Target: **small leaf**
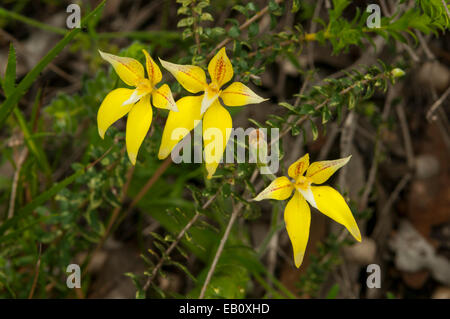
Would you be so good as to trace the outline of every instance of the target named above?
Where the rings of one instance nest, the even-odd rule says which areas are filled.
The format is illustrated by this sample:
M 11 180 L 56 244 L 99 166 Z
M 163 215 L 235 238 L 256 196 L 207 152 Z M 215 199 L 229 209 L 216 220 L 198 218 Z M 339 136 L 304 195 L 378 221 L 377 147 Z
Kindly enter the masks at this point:
M 326 299 L 335 299 L 337 296 L 339 292 L 340 287 L 339 286 L 338 284 L 334 284 L 330 289 L 326 297 Z
M 6 68 L 5 75 L 3 83 L 3 89 L 5 92 L 6 96 L 9 96 L 14 89 L 15 88 L 16 72 L 16 55 L 14 47 L 12 43 L 11 42 L 8 58 L 8 63 Z
M 214 20 L 211 14 L 209 13 L 202 13 L 200 17 L 200 20 L 203 21 L 214 21 Z
M 298 11 L 300 8 L 300 0 L 293 0 L 293 2 L 291 12 L 294 13 L 298 12 Z
M 228 34 L 229 36 L 233 38 L 237 38 L 240 34 L 240 31 L 238 27 L 237 26 L 233 26 L 229 29 Z
M 284 107 L 293 112 L 297 113 L 296 108 L 295 110 L 294 106 L 289 103 L 285 102 L 281 102 L 277 104 L 279 104 L 279 105 Z
M 318 136 L 318 131 L 317 127 L 313 121 L 311 120 L 310 119 L 312 133 L 313 135 L 313 140 L 316 140 Z

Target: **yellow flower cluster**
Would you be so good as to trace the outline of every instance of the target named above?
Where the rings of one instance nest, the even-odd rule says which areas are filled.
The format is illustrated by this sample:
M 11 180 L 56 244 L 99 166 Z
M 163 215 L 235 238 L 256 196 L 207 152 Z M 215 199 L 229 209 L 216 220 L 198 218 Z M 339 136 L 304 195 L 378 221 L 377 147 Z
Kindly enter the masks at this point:
M 174 64 L 160 59 L 162 66 L 169 71 L 184 88 L 191 93 L 203 92 L 201 95 L 185 96 L 175 102 L 168 84 L 155 87 L 163 78 L 159 67 L 145 50 L 147 78 L 143 66 L 135 59 L 117 56 L 99 51 L 101 56 L 112 65 L 119 77 L 128 85 L 136 89 L 119 88 L 114 90 L 107 95 L 100 106 L 97 119 L 99 135 L 103 138 L 107 129 L 117 120 L 128 114 L 126 129 L 126 146 L 130 161 L 135 165 L 138 152 L 152 122 L 152 105 L 158 108 L 170 110 L 163 133 L 158 156 L 160 160 L 166 158 L 177 144 L 181 140 L 202 120 L 203 142 L 205 150 L 214 142 L 214 138 L 222 138 L 221 149 L 203 153 L 209 179 L 213 176 L 222 157 L 229 138 L 232 126 L 232 119 L 229 113 L 220 102 L 229 107 L 258 103 L 266 101 L 242 83 L 234 82 L 224 89 L 221 88 L 233 78 L 233 69 L 224 47 L 209 61 L 208 71 L 212 83 L 207 82 L 205 71 L 198 66 Z M 308 203 L 321 212 L 346 227 L 356 240 L 361 241 L 361 234 L 349 207 L 340 193 L 328 186 L 315 186 L 311 184 L 322 184 L 335 172 L 349 161 L 351 156 L 333 161 L 322 161 L 309 164 L 309 155 L 306 154 L 288 168 L 288 175 L 292 180 L 285 176 L 277 178 L 253 200 L 258 201 L 265 199 L 286 200 L 294 193 L 285 208 L 284 217 L 288 234 L 292 244 L 295 264 L 298 268 L 303 260 L 309 235 L 311 215 Z M 218 129 L 222 134 L 218 136 L 210 136 L 204 132 L 210 128 Z M 172 134 L 181 127 L 183 134 Z

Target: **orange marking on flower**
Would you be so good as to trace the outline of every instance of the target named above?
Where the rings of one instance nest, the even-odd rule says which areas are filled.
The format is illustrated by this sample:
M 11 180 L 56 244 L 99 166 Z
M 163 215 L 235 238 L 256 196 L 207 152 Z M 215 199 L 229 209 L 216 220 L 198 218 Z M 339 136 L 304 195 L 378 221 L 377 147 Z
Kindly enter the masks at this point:
M 303 167 L 303 163 L 299 163 L 299 165 L 297 165 L 296 174 L 295 174 L 296 176 L 300 175 L 300 173 Z
M 329 163 L 331 164 L 328 164 L 324 166 L 320 169 L 309 175 L 309 177 L 311 177 L 330 167 L 331 167 L 335 164 L 333 163 Z
M 204 85 L 204 82 L 199 79 L 195 77 L 191 74 L 190 73 L 180 69 L 179 71 L 185 74 L 198 82 L 203 85 Z
M 245 96 L 249 96 L 248 97 L 252 95 L 242 92 L 231 92 L 227 91 L 227 92 L 222 93 L 225 94 L 236 94 Z
M 222 82 L 223 79 L 225 74 L 224 69 L 225 71 L 225 62 L 222 57 L 221 57 L 219 61 L 217 62 L 215 70 L 215 78 L 214 80 L 218 83 Z
M 155 72 L 154 73 L 154 68 L 152 64 L 152 62 L 151 64 L 148 60 L 147 62 L 147 70 L 150 71 L 151 74 L 148 74 L 148 77 L 153 80 Z
M 285 184 L 287 185 L 276 187 L 271 189 L 270 192 L 273 192 L 277 190 L 285 188 L 291 186 L 290 184 Z
M 134 71 L 134 70 L 129 67 L 128 65 L 117 59 L 115 59 L 117 58 L 113 56 L 112 58 L 117 62 L 124 66 L 125 67 L 131 72 L 137 76 L 135 77 L 138 77 Z
M 160 95 L 165 99 L 168 101 L 169 101 L 169 99 L 168 95 L 166 95 L 157 90 L 156 89 L 155 93 Z

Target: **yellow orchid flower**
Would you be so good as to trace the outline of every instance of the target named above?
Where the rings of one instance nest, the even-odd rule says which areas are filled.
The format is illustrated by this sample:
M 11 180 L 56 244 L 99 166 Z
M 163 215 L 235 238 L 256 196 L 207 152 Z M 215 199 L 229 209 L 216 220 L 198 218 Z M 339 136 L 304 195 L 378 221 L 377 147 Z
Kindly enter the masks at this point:
M 241 82 L 234 82 L 225 89 L 221 90 L 222 86 L 231 80 L 233 76 L 233 70 L 232 65 L 226 54 L 224 47 L 209 61 L 208 70 L 211 80 L 210 85 L 206 81 L 206 74 L 200 67 L 191 65 L 178 65 L 160 59 L 162 66 L 168 70 L 186 90 L 192 93 L 205 92 L 201 96 L 185 96 L 176 102 L 180 112 L 170 112 L 163 133 L 162 140 L 158 156 L 160 160 L 166 158 L 179 141 L 185 137 L 193 128 L 197 121 L 204 120 L 202 129 L 205 154 L 205 162 L 209 180 L 212 177 L 221 159 L 230 135 L 232 127 L 232 119 L 229 113 L 219 102 L 219 96 L 226 106 L 240 106 L 258 103 L 266 100 L 256 94 Z M 217 145 L 222 145 L 221 149 L 215 149 L 216 135 L 207 133 L 209 128 L 216 128 L 221 132 L 222 142 Z M 178 128 L 183 128 L 186 134 L 171 134 Z
M 309 235 L 310 222 L 311 218 L 310 209 L 307 202 L 312 206 L 327 216 L 346 227 L 347 229 L 357 241 L 361 241 L 361 235 L 357 224 L 350 210 L 343 197 L 334 189 L 328 186 L 312 186 L 312 184 L 322 184 L 340 168 L 345 165 L 350 160 L 351 156 L 336 160 L 315 162 L 309 165 L 309 154 L 306 154 L 290 166 L 288 170 L 288 175 L 294 180 L 292 181 L 285 176 L 277 178 L 254 199 L 256 201 L 267 199 L 286 200 L 294 190 L 294 195 L 290 200 L 286 206 L 284 213 L 284 218 L 288 234 L 292 244 L 295 264 L 297 268 L 301 266 L 303 260 Z
M 126 144 L 128 156 L 132 164 L 135 165 L 138 152 L 141 145 L 151 125 L 153 113 L 150 98 L 152 98 L 152 104 L 156 107 L 177 112 L 178 110 L 169 87 L 167 83 L 156 89 L 156 84 L 160 82 L 162 78 L 162 74 L 159 68 L 146 50 L 142 50 L 146 58 L 146 66 L 148 78 L 145 78 L 144 68 L 140 62 L 132 58 L 118 56 L 99 51 L 102 58 L 111 64 L 118 75 L 127 85 L 135 87 L 135 89 L 119 88 L 112 91 L 107 95 L 101 104 L 97 116 L 98 132 L 103 140 L 106 131 L 111 125 L 119 119 L 128 114 L 126 129 Z

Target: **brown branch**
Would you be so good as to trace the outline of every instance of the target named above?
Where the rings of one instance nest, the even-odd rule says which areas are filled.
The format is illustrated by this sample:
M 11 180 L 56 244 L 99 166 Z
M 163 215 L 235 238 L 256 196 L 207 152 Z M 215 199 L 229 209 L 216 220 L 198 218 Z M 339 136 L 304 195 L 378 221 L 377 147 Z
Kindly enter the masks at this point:
M 22 166 L 28 154 L 28 148 L 24 148 L 20 153 L 16 163 L 16 171 L 15 169 L 13 180 L 11 194 L 9 206 L 7 217 L 9 219 L 13 217 L 14 213 L 15 206 L 15 202 L 17 191 L 18 183 Z
M 34 277 L 32 286 L 29 294 L 28 299 L 32 299 L 34 294 L 35 289 L 37 285 L 37 281 L 39 274 L 40 270 L 41 258 L 42 249 L 42 245 L 40 242 L 39 244 L 38 261 L 37 261 L 35 269 L 35 275 Z
M 283 129 L 277 139 L 274 139 L 271 143 L 271 145 L 278 141 L 280 139 L 288 133 L 291 129 L 290 127 L 293 125 L 297 126 L 301 124 L 309 118 L 310 116 L 311 115 L 308 114 L 304 115 L 295 122 L 293 123 L 287 123 L 284 130 Z M 342 90 L 338 93 L 339 95 L 343 95 L 347 93 L 357 86 L 358 85 L 363 85 L 383 77 L 383 76 L 387 76 L 383 73 L 382 73 L 370 79 L 363 79 L 365 80 L 355 82 L 354 84 Z M 313 109 L 316 111 L 318 111 L 330 102 L 331 98 L 327 98 Z
M 208 285 L 213 275 L 219 259 L 223 251 L 226 242 L 229 236 L 232 227 L 240 212 L 243 207 L 243 203 L 239 201 L 239 204 L 235 206 L 223 236 L 221 240 L 215 256 L 211 265 L 204 283 L 200 292 L 199 299 L 203 299 Z
M 259 19 L 267 13 L 269 9 L 269 6 L 266 6 L 249 19 L 244 22 L 239 28 L 240 31 L 242 31 L 249 27 L 251 24 Z M 231 41 L 232 41 L 232 37 L 227 37 L 221 42 L 207 55 L 207 59 L 208 59 L 212 58 L 216 51 L 225 46 Z M 278 4 L 280 3 L 284 0 L 274 0 Z
M 396 105 L 396 112 L 400 122 L 401 130 L 403 137 L 405 145 L 405 149 L 407 157 L 407 163 L 409 168 L 412 169 L 414 165 L 414 156 L 412 142 L 411 137 L 409 131 L 408 125 L 404 108 L 404 104 L 402 101 L 401 103 Z
M 239 204 L 235 206 L 227 226 L 223 236 L 221 240 L 210 268 L 207 274 L 207 276 L 200 292 L 199 299 L 203 299 L 208 285 L 213 275 L 219 259 L 223 251 L 226 242 L 231 231 L 231 229 L 241 210 L 244 206 L 242 202 L 239 202 Z M 253 183 L 258 175 L 258 170 L 255 170 L 249 181 Z
M 447 89 L 438 100 L 436 100 L 427 112 L 426 116 L 429 122 L 433 120 L 433 116 L 436 110 L 447 98 L 450 94 L 450 87 L 447 88 Z
M 123 214 L 118 223 L 120 224 L 120 223 L 134 208 L 142 198 L 154 184 L 168 168 L 171 165 L 172 161 L 170 155 L 158 168 L 152 176 L 133 200 L 129 206 L 126 212 Z
M 193 24 L 194 30 L 194 36 L 197 48 L 197 54 L 201 54 L 201 45 L 200 38 L 198 30 L 198 24 L 197 20 L 198 16 L 197 13 L 193 9 L 196 3 L 194 2 L 193 1 L 191 6 L 192 10 L 194 22 Z
M 371 236 L 376 239 L 380 237 L 381 231 L 383 227 L 387 220 L 388 214 L 392 206 L 398 198 L 400 193 L 405 187 L 408 183 L 412 177 L 412 173 L 408 173 L 402 177 L 402 178 L 396 186 L 381 211 L 379 216 L 376 217 L 380 222 L 375 227 Z

